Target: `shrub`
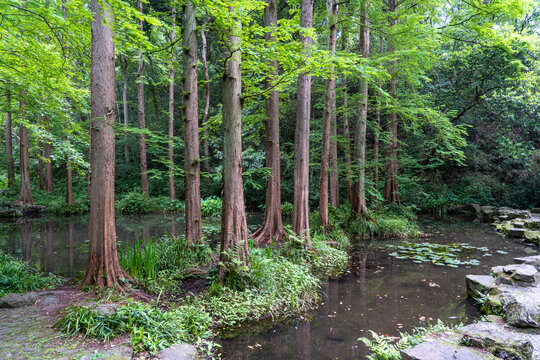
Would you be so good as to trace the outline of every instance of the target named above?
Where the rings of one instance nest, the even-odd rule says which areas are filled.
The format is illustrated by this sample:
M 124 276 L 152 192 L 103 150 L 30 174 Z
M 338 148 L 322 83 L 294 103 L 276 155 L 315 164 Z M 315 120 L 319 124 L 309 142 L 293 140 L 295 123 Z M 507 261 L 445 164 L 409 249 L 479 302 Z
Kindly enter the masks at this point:
M 221 216 L 222 208 L 222 200 L 219 198 L 215 196 L 211 196 L 207 198 L 202 200 L 201 201 L 201 213 L 203 217 L 212 218 Z
M 116 209 L 119 213 L 124 214 L 140 214 L 153 212 L 158 210 L 158 208 L 154 201 L 147 197 L 143 194 L 137 191 L 133 191 L 128 193 L 116 202 Z
M 158 197 L 153 199 L 153 200 L 157 209 L 162 212 L 179 212 L 184 210 L 185 209 L 185 205 L 182 201 L 176 200 L 178 199 L 173 200 L 168 196 L 162 196 Z
M 60 282 L 60 279 L 52 274 L 46 275 L 34 272 L 28 264 L 0 251 L 0 297 L 10 293 L 19 293 L 27 291 L 36 290 L 42 288 L 49 288 L 53 287 Z
M 285 202 L 281 204 L 281 210 L 282 216 L 291 217 L 293 216 L 294 208 L 293 204 L 289 202 Z

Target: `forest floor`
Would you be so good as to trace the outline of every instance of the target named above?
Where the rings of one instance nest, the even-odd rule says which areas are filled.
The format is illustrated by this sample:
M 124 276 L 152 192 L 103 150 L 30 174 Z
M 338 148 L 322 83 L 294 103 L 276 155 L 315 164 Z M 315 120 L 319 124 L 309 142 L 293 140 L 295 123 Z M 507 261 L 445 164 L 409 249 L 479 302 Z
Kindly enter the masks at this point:
M 33 305 L 15 308 L 0 308 L 0 359 L 79 359 L 84 360 L 105 358 L 114 354 L 116 359 L 131 359 L 132 351 L 128 341 L 128 335 L 120 337 L 109 343 L 105 344 L 95 341 L 86 340 L 81 337 L 71 338 L 61 333 L 53 327 L 60 317 L 61 310 L 72 304 L 82 302 L 91 301 L 91 295 L 74 289 L 69 290 L 47 291 L 47 295 L 38 297 Z

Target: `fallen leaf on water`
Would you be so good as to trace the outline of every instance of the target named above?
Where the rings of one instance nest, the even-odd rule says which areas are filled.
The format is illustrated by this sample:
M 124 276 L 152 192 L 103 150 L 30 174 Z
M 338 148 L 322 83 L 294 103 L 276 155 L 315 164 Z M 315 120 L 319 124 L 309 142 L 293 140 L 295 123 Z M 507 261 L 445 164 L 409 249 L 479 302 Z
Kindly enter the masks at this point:
M 439 287 L 440 289 L 440 285 L 436 283 L 432 282 L 429 282 L 428 286 L 429 285 L 431 287 Z

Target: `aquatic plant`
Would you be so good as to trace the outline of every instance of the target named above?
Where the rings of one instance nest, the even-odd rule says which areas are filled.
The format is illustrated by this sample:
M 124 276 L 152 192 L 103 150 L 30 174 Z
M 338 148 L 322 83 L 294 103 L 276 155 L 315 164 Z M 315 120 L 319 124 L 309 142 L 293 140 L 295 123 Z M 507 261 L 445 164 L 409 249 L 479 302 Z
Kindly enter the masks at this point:
M 386 246 L 388 249 L 397 250 L 388 254 L 398 259 L 409 259 L 416 263 L 432 263 L 436 265 L 445 266 L 456 268 L 460 265 L 479 265 L 480 263 L 477 259 L 471 258 L 472 252 L 477 251 L 487 252 L 489 248 L 483 247 L 478 247 L 472 246 L 466 243 L 440 244 L 424 242 L 418 243 L 408 242 L 404 242 L 398 245 L 392 244 Z

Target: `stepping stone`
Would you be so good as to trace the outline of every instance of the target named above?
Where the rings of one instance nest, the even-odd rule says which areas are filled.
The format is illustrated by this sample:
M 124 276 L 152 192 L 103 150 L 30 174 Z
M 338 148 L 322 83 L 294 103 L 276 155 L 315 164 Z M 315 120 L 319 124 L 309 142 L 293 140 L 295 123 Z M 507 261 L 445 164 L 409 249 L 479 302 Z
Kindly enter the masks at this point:
M 525 229 L 524 228 L 520 228 L 510 227 L 505 229 L 505 234 L 510 237 L 515 237 L 519 238 L 523 237 L 525 233 Z
M 456 332 L 463 334 L 462 343 L 478 348 L 487 350 L 492 354 L 499 357 L 511 359 L 540 359 L 540 332 L 537 330 L 523 330 L 508 326 L 489 322 L 481 322 L 457 328 Z
M 540 269 L 540 255 L 536 255 L 534 256 L 522 257 L 514 258 L 514 261 L 518 264 L 525 264 L 533 266 L 537 268 L 538 269 Z
M 132 347 L 127 343 L 123 343 L 125 344 L 120 344 L 113 347 L 108 348 L 95 353 L 85 355 L 79 358 L 79 360 L 96 360 L 100 359 L 115 360 L 128 360 L 132 359 L 133 355 L 133 351 Z
M 534 208 L 531 210 L 531 214 L 536 214 L 540 215 L 540 208 Z
M 492 268 L 491 271 L 497 277 L 496 282 L 498 284 L 503 284 L 525 286 L 533 286 L 537 284 L 540 278 L 540 274 L 535 266 L 526 264 L 511 264 L 513 265 L 497 266 Z
M 400 351 L 403 360 L 447 360 L 451 359 L 456 360 L 491 360 L 498 359 L 490 354 L 486 354 L 471 348 L 459 346 L 438 340 L 429 339 L 412 348 Z
M 197 360 L 198 358 L 197 351 L 195 347 L 188 344 L 183 343 L 179 344 L 176 344 L 155 354 L 155 359 L 168 360 Z
M 523 222 L 519 222 L 517 221 L 513 223 L 514 227 L 516 228 L 520 228 L 520 229 L 525 227 L 525 223 Z
M 539 229 L 540 229 L 540 218 L 530 218 L 532 219 L 528 220 L 524 223 L 525 227 L 532 230 Z
M 509 286 L 502 291 L 500 296 L 502 305 L 505 313 L 505 318 L 508 324 L 517 327 L 523 327 L 536 328 L 540 327 L 540 288 L 536 287 L 531 287 L 527 288 L 514 286 Z
M 496 294 L 497 290 L 496 285 L 496 281 L 495 277 L 488 275 L 467 275 L 466 278 L 467 293 L 474 298 L 478 298 L 482 297 L 488 293 Z

